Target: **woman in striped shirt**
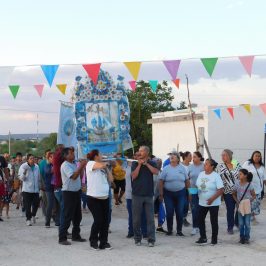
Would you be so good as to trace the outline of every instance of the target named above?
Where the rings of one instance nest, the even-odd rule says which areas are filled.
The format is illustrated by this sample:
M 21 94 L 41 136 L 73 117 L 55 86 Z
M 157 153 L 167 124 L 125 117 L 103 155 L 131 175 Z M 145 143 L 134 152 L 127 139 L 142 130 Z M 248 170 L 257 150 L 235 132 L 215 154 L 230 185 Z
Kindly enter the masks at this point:
M 225 149 L 222 153 L 222 159 L 223 163 L 219 165 L 219 172 L 223 182 L 224 186 L 224 200 L 226 205 L 227 213 L 227 228 L 228 234 L 232 234 L 235 232 L 233 231 L 235 220 L 234 222 L 235 206 L 235 202 L 233 196 L 232 196 L 235 183 L 235 182 L 238 178 L 240 168 L 241 170 L 241 166 L 239 163 L 233 164 L 232 161 L 233 153 L 230 149 Z

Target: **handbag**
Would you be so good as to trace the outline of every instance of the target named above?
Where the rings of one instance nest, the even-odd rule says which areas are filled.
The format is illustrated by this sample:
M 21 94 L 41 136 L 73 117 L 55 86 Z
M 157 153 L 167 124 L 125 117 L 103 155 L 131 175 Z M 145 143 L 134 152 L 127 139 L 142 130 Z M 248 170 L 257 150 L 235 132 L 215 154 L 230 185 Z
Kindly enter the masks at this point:
M 235 224 L 238 228 L 239 225 L 238 216 L 238 206 L 235 213 L 235 220 L 234 218 L 235 222 Z M 240 203 L 242 201 L 246 194 L 248 189 L 249 188 L 251 183 L 249 183 L 244 192 L 239 202 Z
M 264 185 L 262 180 L 259 174 L 257 169 L 253 163 L 253 165 L 254 167 L 260 180 L 260 184 L 262 189 L 261 194 L 261 199 L 265 198 L 264 197 Z

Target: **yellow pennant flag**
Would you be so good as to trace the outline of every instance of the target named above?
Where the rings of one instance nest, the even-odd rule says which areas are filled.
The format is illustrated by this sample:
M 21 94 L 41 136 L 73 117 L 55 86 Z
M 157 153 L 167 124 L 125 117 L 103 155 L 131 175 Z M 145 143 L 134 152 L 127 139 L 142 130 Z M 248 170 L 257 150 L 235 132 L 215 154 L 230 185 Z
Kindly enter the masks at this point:
M 65 95 L 67 86 L 67 84 L 57 84 L 56 86 L 60 91 L 61 93 Z
M 249 104 L 243 104 L 240 106 L 243 106 L 246 111 L 250 114 L 251 114 L 251 105 Z
M 137 81 L 141 65 L 141 62 L 124 62 L 124 63 L 128 69 L 135 81 Z

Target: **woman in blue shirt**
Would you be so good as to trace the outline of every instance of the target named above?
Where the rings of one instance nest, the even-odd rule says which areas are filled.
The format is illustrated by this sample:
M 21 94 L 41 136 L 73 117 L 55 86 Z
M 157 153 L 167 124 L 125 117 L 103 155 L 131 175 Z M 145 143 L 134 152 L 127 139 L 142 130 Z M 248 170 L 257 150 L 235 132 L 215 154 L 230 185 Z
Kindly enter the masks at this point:
M 160 176 L 160 180 L 159 187 L 160 193 L 159 197 L 160 201 L 164 200 L 166 209 L 167 229 L 168 230 L 167 235 L 173 235 L 173 216 L 175 211 L 176 216 L 177 226 L 177 236 L 184 236 L 182 232 L 183 220 L 184 210 L 186 199 L 186 189 L 190 186 L 188 177 L 186 169 L 180 164 L 180 158 L 178 153 L 172 153 L 170 156 L 170 165 L 166 166 L 163 170 Z

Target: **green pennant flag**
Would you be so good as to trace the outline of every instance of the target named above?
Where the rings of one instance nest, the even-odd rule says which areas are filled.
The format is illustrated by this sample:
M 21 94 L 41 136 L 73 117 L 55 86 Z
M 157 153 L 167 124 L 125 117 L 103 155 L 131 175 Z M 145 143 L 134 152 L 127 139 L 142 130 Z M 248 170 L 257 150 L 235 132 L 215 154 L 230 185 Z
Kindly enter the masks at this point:
M 214 69 L 218 60 L 218 58 L 202 58 L 201 61 L 205 68 L 208 73 L 209 73 L 210 77 L 212 76 Z
M 19 90 L 20 86 L 18 85 L 9 85 L 9 88 L 14 98 L 15 99 Z

